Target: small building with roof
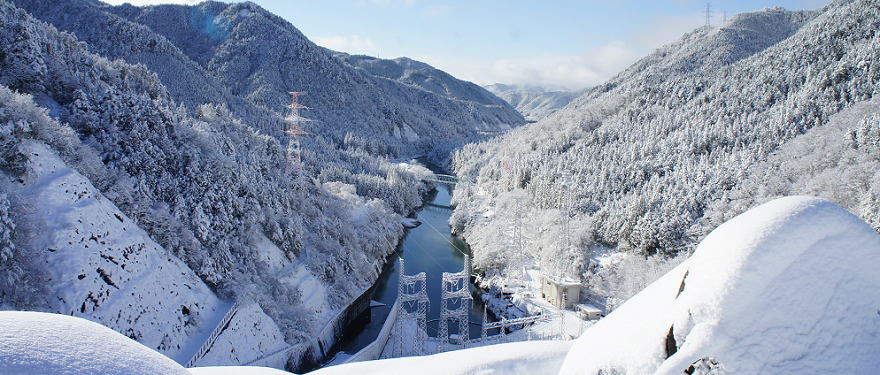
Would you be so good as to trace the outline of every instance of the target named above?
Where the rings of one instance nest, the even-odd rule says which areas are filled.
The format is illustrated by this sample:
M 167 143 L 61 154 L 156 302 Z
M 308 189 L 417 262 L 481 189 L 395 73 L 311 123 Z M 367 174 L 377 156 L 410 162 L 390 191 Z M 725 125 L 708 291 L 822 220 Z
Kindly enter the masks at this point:
M 581 284 L 574 280 L 567 278 L 563 278 L 544 275 L 541 275 L 541 290 L 542 298 L 554 306 L 561 309 L 569 309 L 573 307 L 575 303 L 578 303 L 580 299 Z

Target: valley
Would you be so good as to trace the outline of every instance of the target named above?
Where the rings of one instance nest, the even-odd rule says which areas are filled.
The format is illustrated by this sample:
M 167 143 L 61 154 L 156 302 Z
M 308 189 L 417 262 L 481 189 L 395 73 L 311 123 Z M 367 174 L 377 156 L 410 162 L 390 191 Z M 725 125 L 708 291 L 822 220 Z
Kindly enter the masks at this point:
M 0 0 L 0 309 L 33 312 L 0 321 L 0 372 L 27 373 L 14 348 L 27 344 L 29 356 L 56 350 L 13 333 L 16 320 L 48 321 L 79 328 L 83 319 L 110 329 L 94 333 L 110 342 L 133 340 L 126 348 L 174 360 L 155 362 L 170 372 L 248 371 L 339 373 L 472 373 L 485 368 L 501 373 L 588 374 L 628 373 L 663 374 L 783 373 L 870 372 L 877 368 L 880 297 L 876 291 L 880 221 L 880 5 L 870 0 L 838 0 L 816 10 L 765 9 L 737 14 L 716 25 L 699 27 L 654 51 L 598 86 L 567 92 L 498 84 L 482 87 L 410 58 L 385 59 L 330 50 L 314 43 L 288 21 L 251 2 L 112 6 L 96 0 Z M 443 278 L 465 282 L 441 294 Z M 410 289 L 399 302 L 398 280 Z M 468 320 L 464 339 L 456 319 Z

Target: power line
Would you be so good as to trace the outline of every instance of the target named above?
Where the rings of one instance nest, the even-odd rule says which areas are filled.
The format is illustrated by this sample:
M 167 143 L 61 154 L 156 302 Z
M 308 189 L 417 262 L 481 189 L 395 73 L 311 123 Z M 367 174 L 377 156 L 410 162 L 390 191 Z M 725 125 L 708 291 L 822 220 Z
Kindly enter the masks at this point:
M 444 238 L 446 242 L 450 244 L 454 249 L 458 251 L 463 255 L 467 255 L 460 249 L 456 245 L 452 243 L 450 239 L 450 235 L 447 235 L 442 233 L 427 220 L 421 217 L 421 216 L 417 211 L 417 214 L 416 212 L 417 218 L 423 219 L 420 221 L 427 224 L 436 232 L 443 238 Z

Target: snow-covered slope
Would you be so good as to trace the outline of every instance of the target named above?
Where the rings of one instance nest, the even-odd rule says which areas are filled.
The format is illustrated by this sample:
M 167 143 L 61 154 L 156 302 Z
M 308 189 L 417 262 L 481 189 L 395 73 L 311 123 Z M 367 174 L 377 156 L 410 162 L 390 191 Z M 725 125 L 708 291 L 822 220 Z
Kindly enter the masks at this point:
M 245 364 L 281 350 L 290 346 L 284 340 L 284 335 L 272 319 L 266 315 L 257 303 L 247 303 L 238 309 L 225 328 L 212 345 L 210 350 L 197 362 L 197 366 L 217 366 Z M 272 358 L 271 363 L 260 363 L 275 368 L 284 368 L 289 356 L 277 355 Z
M 875 373 L 880 367 L 877 356 L 880 351 L 880 288 L 880 236 L 862 220 L 833 203 L 813 197 L 789 197 L 776 200 L 753 209 L 720 226 L 701 243 L 693 256 L 617 309 L 592 327 L 579 338 L 566 358 L 560 374 L 680 374 L 691 366 L 721 367 L 729 374 L 770 374 Z
M 62 315 L 32 312 L 0 311 L 0 373 L 11 375 L 23 375 L 38 374 L 49 375 L 104 374 L 153 375 L 157 374 L 176 375 L 189 375 L 187 370 L 168 358 L 104 326 L 84 319 Z
M 92 319 L 171 357 L 188 341 L 189 336 L 205 328 L 202 323 L 218 306 L 218 298 L 182 261 L 159 246 L 141 229 L 106 198 L 83 176 L 71 169 L 46 146 L 35 142 L 25 142 L 19 148 L 28 158 L 29 175 L 19 183 L 8 184 L 4 189 L 11 194 L 32 200 L 32 219 L 40 222 L 40 228 L 46 235 L 39 242 L 42 247 L 39 257 L 48 275 L 49 311 Z
M 404 57 L 393 59 L 382 59 L 361 55 L 351 55 L 344 53 L 337 53 L 333 56 L 351 66 L 365 70 L 374 76 L 388 79 L 412 86 L 455 100 L 502 108 L 509 108 L 504 100 L 494 95 L 489 91 L 473 83 L 459 80 L 448 74 L 427 64 Z

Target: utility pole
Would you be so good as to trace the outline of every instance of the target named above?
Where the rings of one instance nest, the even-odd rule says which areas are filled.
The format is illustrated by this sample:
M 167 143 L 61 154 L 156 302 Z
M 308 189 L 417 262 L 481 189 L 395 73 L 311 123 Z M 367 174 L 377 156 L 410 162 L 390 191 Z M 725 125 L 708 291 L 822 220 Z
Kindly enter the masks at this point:
M 705 12 L 706 27 L 711 27 L 711 23 L 710 21 L 712 12 L 711 9 L 711 2 L 707 2 L 706 5 L 706 14 Z

